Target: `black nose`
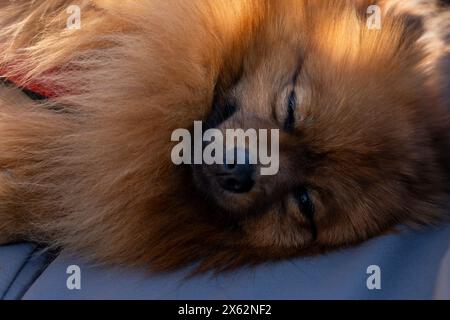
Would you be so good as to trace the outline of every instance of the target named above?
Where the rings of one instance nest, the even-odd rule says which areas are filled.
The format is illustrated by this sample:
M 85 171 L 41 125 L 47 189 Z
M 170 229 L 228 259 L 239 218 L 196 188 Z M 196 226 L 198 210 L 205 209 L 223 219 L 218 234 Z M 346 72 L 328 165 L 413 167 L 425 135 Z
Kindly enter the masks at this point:
M 247 193 L 253 188 L 255 181 L 254 182 L 255 169 L 254 165 L 250 164 L 248 152 L 246 152 L 245 157 L 245 161 L 238 162 L 237 164 L 228 164 L 226 163 L 221 166 L 219 171 L 217 174 L 217 180 L 220 186 L 224 189 L 230 192 L 237 193 Z

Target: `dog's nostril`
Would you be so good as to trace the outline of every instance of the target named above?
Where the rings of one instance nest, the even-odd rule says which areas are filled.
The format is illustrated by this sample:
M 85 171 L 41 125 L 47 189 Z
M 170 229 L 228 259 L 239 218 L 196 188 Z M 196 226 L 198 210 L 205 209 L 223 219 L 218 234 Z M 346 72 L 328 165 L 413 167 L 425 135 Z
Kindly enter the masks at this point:
M 225 190 L 234 193 L 247 193 L 253 188 L 255 181 L 255 166 L 251 164 L 249 153 L 246 149 L 236 148 L 227 153 L 224 158 L 224 164 L 220 166 L 216 174 L 217 183 Z M 234 161 L 227 161 L 230 153 L 234 153 Z
M 217 176 L 217 180 L 219 184 L 224 190 L 235 193 L 247 193 L 253 188 L 254 184 L 254 166 L 250 164 L 236 164 L 232 165 L 223 165 L 223 170 L 220 171 Z
M 227 178 L 225 181 L 225 185 L 224 187 L 226 190 L 238 192 L 241 190 L 242 190 L 242 184 L 237 180 L 233 178 Z
M 250 191 L 253 187 L 254 183 L 253 179 L 251 177 L 223 176 L 219 176 L 218 178 L 218 182 L 221 187 L 225 190 L 234 193 L 246 193 Z

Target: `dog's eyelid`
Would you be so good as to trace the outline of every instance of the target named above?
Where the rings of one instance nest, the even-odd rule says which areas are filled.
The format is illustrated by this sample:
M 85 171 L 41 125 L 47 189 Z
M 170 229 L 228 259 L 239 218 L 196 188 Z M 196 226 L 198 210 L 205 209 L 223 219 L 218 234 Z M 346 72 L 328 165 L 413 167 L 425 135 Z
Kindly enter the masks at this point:
M 288 108 L 288 113 L 295 112 L 295 111 L 297 104 L 297 95 L 294 87 L 290 92 L 288 96 L 287 104 Z
M 295 113 L 297 106 L 297 95 L 295 91 L 295 87 L 290 90 L 288 94 L 285 108 L 287 109 L 287 115 L 285 118 L 284 126 L 284 130 L 289 132 L 293 130 L 295 126 Z
M 284 123 L 284 130 L 288 131 L 292 131 L 294 128 L 296 119 L 295 114 L 297 107 L 298 103 L 297 84 L 302 68 L 302 63 L 300 63 L 295 70 L 294 74 L 288 87 L 287 99 L 286 104 L 287 102 L 287 116 Z
M 313 239 L 316 240 L 317 238 L 317 228 L 314 217 L 315 215 L 315 206 L 312 198 L 311 197 L 310 192 L 307 187 L 303 186 L 298 188 L 294 193 L 300 211 L 305 217 L 309 222 L 311 226 L 311 230 Z

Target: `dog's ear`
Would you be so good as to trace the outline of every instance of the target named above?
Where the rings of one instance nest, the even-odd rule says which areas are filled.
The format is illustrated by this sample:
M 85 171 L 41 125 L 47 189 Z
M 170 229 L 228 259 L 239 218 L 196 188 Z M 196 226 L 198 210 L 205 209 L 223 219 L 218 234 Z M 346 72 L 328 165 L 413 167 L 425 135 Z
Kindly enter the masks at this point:
M 398 16 L 398 18 L 402 23 L 403 28 L 401 37 L 399 43 L 399 49 L 411 49 L 412 46 L 415 46 L 420 37 L 424 36 L 425 30 L 423 17 L 418 16 L 413 14 L 403 13 Z
M 407 11 L 401 10 L 396 6 L 392 6 L 391 2 L 384 0 L 355 0 L 355 8 L 358 18 L 367 23 L 371 16 L 376 14 L 380 15 L 381 28 L 383 28 L 383 22 L 387 19 L 401 23 L 402 35 L 399 42 L 399 46 L 408 45 L 412 45 L 423 35 L 425 31 L 423 17 L 411 13 Z

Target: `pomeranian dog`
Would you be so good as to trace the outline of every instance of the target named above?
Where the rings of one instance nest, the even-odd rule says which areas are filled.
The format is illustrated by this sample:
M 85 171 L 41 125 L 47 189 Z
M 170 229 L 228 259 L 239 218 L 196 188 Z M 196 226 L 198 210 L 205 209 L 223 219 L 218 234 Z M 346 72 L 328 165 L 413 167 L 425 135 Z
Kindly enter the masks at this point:
M 448 51 L 449 10 L 439 0 L 188 0 L 117 1 L 113 0 L 18 0 L 0 2 L 0 70 L 3 81 L 0 90 L 0 243 L 29 240 L 69 251 L 100 263 L 148 266 L 155 271 L 166 271 L 198 262 L 196 271 L 221 270 L 343 248 L 391 231 L 399 224 L 417 226 L 435 223 L 447 217 L 450 188 L 450 116 L 446 97 L 449 73 L 443 62 Z M 279 172 L 274 176 L 262 176 L 257 165 L 175 165 L 171 159 L 173 131 L 180 128 L 192 130 L 196 120 L 203 121 L 205 126 L 223 131 L 229 128 L 279 129 Z M 381 14 L 371 27 L 371 13 Z

